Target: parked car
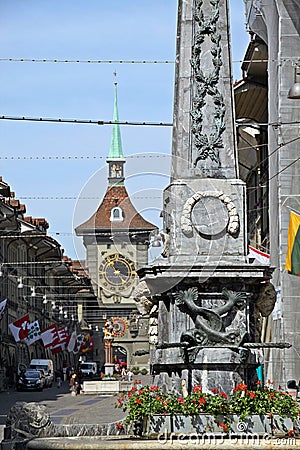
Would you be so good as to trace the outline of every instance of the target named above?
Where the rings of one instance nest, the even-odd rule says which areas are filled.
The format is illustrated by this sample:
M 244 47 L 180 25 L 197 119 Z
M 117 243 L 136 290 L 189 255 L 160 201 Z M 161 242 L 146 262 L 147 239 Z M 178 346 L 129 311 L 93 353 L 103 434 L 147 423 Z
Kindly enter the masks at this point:
M 54 379 L 54 372 L 53 361 L 50 359 L 32 359 L 29 367 L 30 369 L 43 370 L 45 374 L 45 377 L 46 387 L 51 387 L 53 383 Z
M 35 390 L 42 391 L 45 386 L 45 377 L 43 374 L 40 370 L 33 370 L 29 369 L 24 372 L 21 373 L 18 379 L 17 384 L 17 390 L 21 391 L 22 390 Z

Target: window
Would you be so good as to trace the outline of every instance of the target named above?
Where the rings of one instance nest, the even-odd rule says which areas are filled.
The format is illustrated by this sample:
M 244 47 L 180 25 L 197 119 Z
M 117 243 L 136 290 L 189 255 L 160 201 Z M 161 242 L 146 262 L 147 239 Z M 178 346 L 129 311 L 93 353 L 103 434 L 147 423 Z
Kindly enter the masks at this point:
M 111 211 L 110 221 L 112 222 L 115 221 L 123 221 L 123 212 L 121 208 L 119 207 L 114 207 Z

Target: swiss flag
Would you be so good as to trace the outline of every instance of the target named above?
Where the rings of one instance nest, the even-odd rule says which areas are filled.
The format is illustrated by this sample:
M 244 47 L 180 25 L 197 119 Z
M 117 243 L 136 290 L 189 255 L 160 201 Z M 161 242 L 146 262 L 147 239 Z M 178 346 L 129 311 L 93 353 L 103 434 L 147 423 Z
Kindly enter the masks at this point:
M 10 329 L 16 342 L 18 342 L 23 339 L 26 339 L 28 336 L 28 330 L 29 316 L 27 313 L 26 315 L 12 323 L 8 325 Z

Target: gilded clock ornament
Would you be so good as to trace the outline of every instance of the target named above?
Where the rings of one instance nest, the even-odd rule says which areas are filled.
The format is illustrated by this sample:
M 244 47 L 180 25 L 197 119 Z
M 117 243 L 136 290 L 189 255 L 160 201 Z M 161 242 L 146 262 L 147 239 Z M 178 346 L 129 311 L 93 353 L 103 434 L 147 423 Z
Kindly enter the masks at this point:
M 128 258 L 118 253 L 107 256 L 100 264 L 99 269 L 99 282 L 103 288 L 111 292 L 116 292 L 120 293 L 128 290 L 134 285 L 136 278 L 136 272 L 134 262 Z

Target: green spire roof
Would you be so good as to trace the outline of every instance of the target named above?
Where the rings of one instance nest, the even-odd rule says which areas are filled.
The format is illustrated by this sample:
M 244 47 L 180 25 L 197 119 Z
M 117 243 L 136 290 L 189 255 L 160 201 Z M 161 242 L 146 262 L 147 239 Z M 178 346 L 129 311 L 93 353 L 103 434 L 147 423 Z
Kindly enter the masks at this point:
M 123 160 L 124 158 L 122 147 L 120 128 L 119 123 L 114 123 L 116 124 L 113 124 L 112 132 L 112 136 L 110 148 L 107 160 L 116 159 Z M 116 78 L 114 84 L 115 86 L 114 111 L 113 118 L 113 122 L 119 122 L 118 108 L 117 99 L 117 85 Z M 116 72 L 114 75 L 116 76 Z

